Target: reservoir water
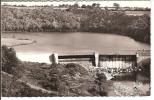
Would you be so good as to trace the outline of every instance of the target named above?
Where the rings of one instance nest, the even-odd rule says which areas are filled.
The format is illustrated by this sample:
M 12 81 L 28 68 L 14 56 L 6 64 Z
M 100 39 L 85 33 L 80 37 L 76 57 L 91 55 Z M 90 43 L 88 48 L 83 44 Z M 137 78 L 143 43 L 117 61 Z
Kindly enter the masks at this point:
M 25 61 L 43 62 L 50 63 L 49 60 L 49 55 L 53 53 L 53 52 L 60 53 L 71 53 L 86 52 L 84 53 L 94 52 L 96 51 L 100 53 L 118 53 L 123 52 L 127 53 L 136 51 L 137 50 L 141 50 L 145 49 L 146 50 L 150 50 L 150 45 L 136 41 L 133 39 L 129 37 L 118 35 L 106 33 L 94 33 L 79 32 L 75 32 L 71 33 L 14 33 L 15 38 L 31 39 L 36 41 L 36 43 L 27 45 L 16 46 L 14 47 L 17 53 L 18 58 Z M 13 33 L 7 33 L 9 34 L 4 33 L 3 35 L 2 33 L 2 37 L 11 37 Z

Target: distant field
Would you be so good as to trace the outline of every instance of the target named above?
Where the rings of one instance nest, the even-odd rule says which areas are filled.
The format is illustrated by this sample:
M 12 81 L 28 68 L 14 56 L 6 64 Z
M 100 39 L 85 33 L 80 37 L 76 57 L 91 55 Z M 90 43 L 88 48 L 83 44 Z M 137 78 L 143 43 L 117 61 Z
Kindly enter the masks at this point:
M 140 16 L 145 14 L 150 16 L 150 11 L 125 11 L 127 15 Z M 22 6 L 24 7 L 12 6 L 6 6 L 10 8 L 23 9 L 36 9 L 43 8 L 41 6 L 39 7 L 32 6 L 30 7 L 26 7 Z M 58 7 L 52 9 L 59 9 L 64 10 L 66 8 L 56 8 Z
M 140 16 L 145 14 L 150 16 L 150 11 L 125 11 L 127 15 L 129 15 Z

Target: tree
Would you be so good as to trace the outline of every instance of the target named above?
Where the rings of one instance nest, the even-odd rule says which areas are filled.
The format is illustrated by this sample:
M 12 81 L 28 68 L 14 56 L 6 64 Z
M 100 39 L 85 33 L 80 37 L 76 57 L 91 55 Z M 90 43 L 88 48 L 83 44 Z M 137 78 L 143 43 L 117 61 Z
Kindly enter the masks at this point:
M 116 3 L 113 3 L 113 8 L 114 6 L 116 11 L 117 10 L 120 8 L 120 4 Z
M 98 4 L 97 2 L 96 7 L 99 8 L 100 6 L 99 2 Z
M 79 7 L 78 3 L 76 3 L 72 6 L 75 8 L 78 8 Z
M 92 7 L 95 8 L 97 4 L 95 2 L 94 4 L 93 2 Z
M 84 4 L 80 7 L 82 8 L 86 8 L 86 5 Z

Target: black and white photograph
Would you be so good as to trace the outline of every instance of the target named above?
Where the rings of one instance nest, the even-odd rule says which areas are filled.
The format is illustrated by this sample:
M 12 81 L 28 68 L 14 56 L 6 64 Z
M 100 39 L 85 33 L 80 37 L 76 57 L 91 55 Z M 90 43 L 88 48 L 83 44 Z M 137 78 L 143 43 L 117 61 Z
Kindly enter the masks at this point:
M 151 0 L 2 0 L 1 3 L 1 97 L 146 97 L 151 96 Z

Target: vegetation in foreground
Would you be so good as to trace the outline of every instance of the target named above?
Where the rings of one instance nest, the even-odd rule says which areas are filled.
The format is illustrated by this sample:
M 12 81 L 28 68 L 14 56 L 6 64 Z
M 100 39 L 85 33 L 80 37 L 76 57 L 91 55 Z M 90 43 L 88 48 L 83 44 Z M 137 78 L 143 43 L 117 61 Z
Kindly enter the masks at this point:
M 128 96 L 132 95 L 133 96 L 150 95 L 150 89 L 148 93 L 144 93 L 142 89 L 145 86 L 139 85 L 137 86 L 142 86 L 142 88 L 130 86 L 129 84 L 138 84 L 124 81 L 124 83 L 119 82 L 121 81 L 115 82 L 111 80 L 107 81 L 106 78 L 105 74 L 99 69 L 94 69 L 88 70 L 81 66 L 82 65 L 70 63 L 71 64 L 64 64 L 50 65 L 43 63 L 23 62 L 19 61 L 17 57 L 13 48 L 9 48 L 6 46 L 2 46 L 2 73 L 1 71 L 2 79 L 2 96 L 7 97 L 13 96 L 14 97 L 29 97 L 46 96 L 79 96 L 108 96 L 109 91 L 109 95 L 116 96 Z M 143 67 L 142 72 L 146 74 L 147 78 L 148 76 L 150 71 L 149 67 L 150 67 L 149 59 L 144 61 L 140 64 L 140 67 Z M 113 94 L 112 92 L 116 93 L 117 94 Z M 126 90 L 129 88 L 129 91 Z M 118 90 L 123 90 L 121 91 Z M 131 93 L 136 93 L 134 94 Z
M 141 70 L 137 73 L 140 75 L 144 78 L 146 78 L 146 81 L 144 82 L 148 81 L 149 83 L 151 76 L 151 69 L 149 65 L 151 65 L 151 60 L 152 59 L 148 58 L 147 59 L 140 61 L 138 65 L 140 68 Z M 141 80 L 143 80 L 142 78 Z
M 118 10 L 114 11 L 110 11 L 101 9 L 99 6 L 95 4 L 87 6 L 83 6 L 82 9 L 78 9 L 78 5 L 75 4 L 65 10 L 55 9 L 51 6 L 47 7 L 39 7 L 35 9 L 30 9 L 10 7 L 10 8 L 6 6 L 2 6 L 2 17 L 1 15 L 2 23 L 2 31 L 11 32 L 72 32 L 76 31 L 81 32 L 90 32 L 109 33 L 118 34 L 122 35 L 129 36 L 136 40 L 147 43 L 150 43 L 150 16 L 148 15 L 136 16 L 130 16 L 125 13 L 125 11 Z
M 48 65 L 44 63 L 39 63 L 23 62 L 19 61 L 17 57 L 13 48 L 9 48 L 6 46 L 2 46 L 2 55 L 3 53 L 2 60 L 2 96 L 8 97 L 13 96 L 21 97 L 38 96 L 102 96 L 106 95 L 102 83 L 106 82 L 105 81 L 105 75 L 102 73 L 95 73 L 92 75 L 83 67 L 77 64 L 72 64 L 74 63 L 63 65 L 64 64 L 52 65 Z M 44 89 L 50 92 L 42 92 L 43 88 Z M 42 89 L 37 89 L 36 87 L 40 88 Z M 32 84 L 30 85 L 27 84 Z M 101 84 L 101 89 L 100 87 Z

